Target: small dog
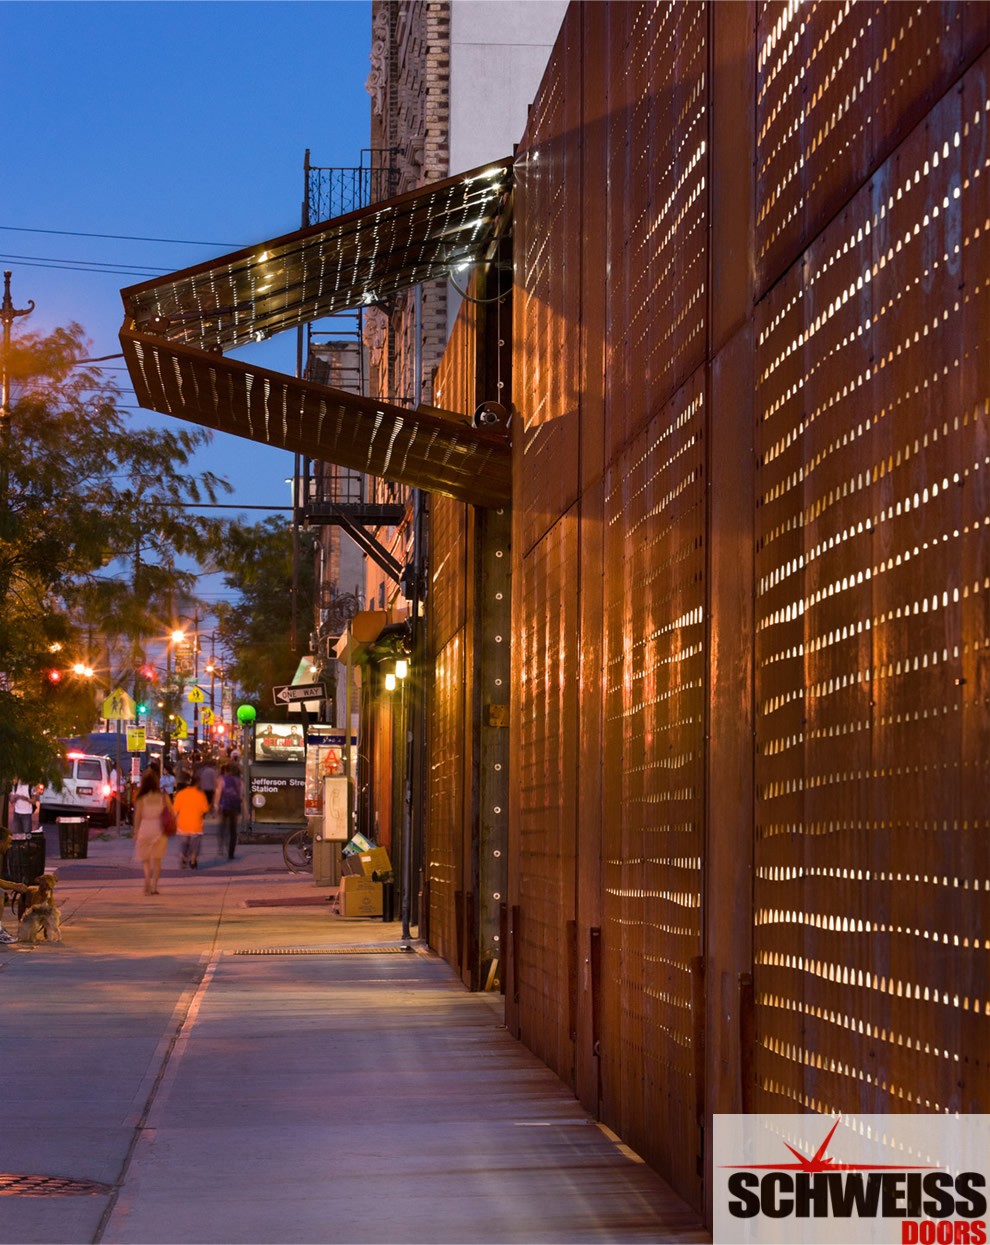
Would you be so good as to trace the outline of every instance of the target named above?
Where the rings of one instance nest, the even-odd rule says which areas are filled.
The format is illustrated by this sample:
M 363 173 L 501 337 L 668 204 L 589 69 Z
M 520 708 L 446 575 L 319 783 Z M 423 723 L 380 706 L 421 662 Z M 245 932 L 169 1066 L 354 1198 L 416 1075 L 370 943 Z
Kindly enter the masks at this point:
M 61 942 L 60 924 L 61 914 L 54 901 L 55 875 L 46 873 L 36 879 L 36 883 L 18 898 L 18 914 L 19 918 L 18 941 L 30 943 L 38 942 L 42 939 Z

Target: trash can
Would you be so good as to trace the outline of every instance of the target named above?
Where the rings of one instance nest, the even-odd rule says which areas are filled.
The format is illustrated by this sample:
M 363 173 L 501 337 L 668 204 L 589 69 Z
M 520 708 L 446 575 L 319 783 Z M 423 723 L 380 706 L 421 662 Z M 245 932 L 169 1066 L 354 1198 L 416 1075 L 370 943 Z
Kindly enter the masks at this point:
M 61 817 L 56 819 L 58 830 L 60 855 L 62 859 L 80 859 L 88 857 L 89 834 L 89 819 L 85 817 Z
M 44 832 L 39 831 L 27 836 L 13 837 L 5 857 L 4 866 L 4 875 L 7 880 L 25 885 L 33 885 L 38 877 L 44 873 L 46 856 Z

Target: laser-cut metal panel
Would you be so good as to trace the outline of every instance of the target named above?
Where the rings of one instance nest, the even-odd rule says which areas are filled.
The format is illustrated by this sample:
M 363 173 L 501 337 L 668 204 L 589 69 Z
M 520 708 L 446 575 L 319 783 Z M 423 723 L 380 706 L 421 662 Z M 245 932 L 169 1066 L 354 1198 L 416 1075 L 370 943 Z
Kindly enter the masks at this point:
M 986 1032 L 988 903 L 988 730 L 982 663 L 988 642 L 985 474 L 988 464 L 986 331 L 988 58 L 982 60 L 894 153 L 759 307 L 759 381 L 758 734 L 756 994 L 758 1091 L 754 1109 L 787 1108 L 932 1111 L 985 1109 L 988 1074 L 969 1054 L 976 1030 Z
M 506 158 L 353 212 L 122 290 L 127 317 L 138 330 L 154 320 L 156 335 L 205 350 L 232 348 L 364 304 L 383 303 L 399 291 L 435 278 L 445 278 L 458 263 L 478 260 L 488 245 L 512 181 L 512 160 Z
M 702 373 L 698 373 L 615 459 L 608 470 L 605 509 L 606 675 L 602 941 L 607 970 L 603 980 L 601 1059 L 604 1106 L 614 1126 L 690 1200 L 697 1204 L 700 1142 L 695 1115 L 695 1035 L 692 1005 L 692 961 L 701 954 L 702 853 L 704 828 L 705 566 L 705 410 Z
M 523 506 L 523 544 L 528 550 L 577 498 L 578 427 L 580 395 L 580 264 L 584 223 L 581 190 L 581 132 L 580 128 L 581 46 L 579 21 L 566 21 L 530 114 L 530 127 L 517 159 L 514 222 L 515 288 L 513 298 L 514 347 L 513 370 L 518 422 L 513 436 L 522 438 L 524 472 L 515 504 Z
M 610 6 L 609 56 L 605 62 L 610 109 L 607 123 L 609 230 L 606 368 L 612 400 L 607 407 L 606 453 L 615 453 L 655 414 L 658 406 L 699 366 L 705 355 L 707 240 L 706 187 L 708 174 L 706 92 L 707 12 L 703 4 L 623 4 Z M 589 221 L 596 221 L 597 194 L 591 186 L 585 188 Z
M 448 494 L 480 505 L 504 505 L 511 496 L 511 454 L 504 437 L 473 429 L 468 425 L 332 389 L 151 336 L 124 330 L 119 334 L 139 405 L 212 428 L 416 487 Z
M 465 708 L 464 702 L 465 660 L 463 631 L 458 631 L 436 655 L 432 704 L 428 785 L 430 814 L 428 839 L 425 853 L 430 921 L 430 945 L 453 966 L 458 964 L 457 894 L 463 889 L 462 850 Z
M 431 630 L 435 651 L 439 651 L 455 633 L 463 629 L 466 619 L 467 547 L 468 518 L 466 506 L 451 499 L 438 497 L 434 500 L 431 511 L 431 565 L 430 576 Z
M 566 926 L 574 914 L 574 872 L 578 658 L 575 628 L 577 613 L 577 518 L 573 511 L 562 517 L 522 562 L 521 580 L 513 589 L 521 594 L 522 630 L 513 640 L 519 647 L 520 686 L 513 691 L 519 695 L 522 727 L 517 761 L 519 821 L 515 838 L 519 858 L 511 864 L 518 872 L 518 900 L 522 915 L 522 937 L 515 942 L 515 977 L 519 998 L 520 1038 L 567 1082 L 572 1079 L 572 1045 L 569 1037 Z
M 430 612 L 434 651 L 439 651 L 466 621 L 467 533 L 467 510 L 463 505 L 438 498 L 433 503 L 431 515 Z M 473 412 L 476 387 L 476 346 L 474 331 L 476 316 L 472 304 L 463 303 L 434 380 L 433 400 L 436 405 L 464 413 L 467 418 Z
M 868 1 L 840 5 L 826 1 L 796 5 L 776 0 L 759 6 L 757 49 L 757 187 L 758 203 L 756 253 L 758 286 L 765 290 L 847 200 L 850 187 L 858 185 L 922 116 L 986 42 L 986 6 L 920 1 L 890 4 Z
M 435 677 L 430 705 L 431 729 L 428 840 L 430 924 L 431 945 L 453 964 L 458 965 L 458 896 L 471 881 L 464 868 L 464 784 L 471 772 L 466 682 L 470 654 L 466 650 L 469 560 L 468 534 L 471 529 L 468 507 L 447 497 L 435 497 L 431 505 L 429 557 L 430 577 L 428 608 L 431 650 L 435 663 Z M 476 345 L 472 329 L 476 318 L 471 304 L 463 304 L 434 381 L 433 401 L 470 414 L 476 385 Z

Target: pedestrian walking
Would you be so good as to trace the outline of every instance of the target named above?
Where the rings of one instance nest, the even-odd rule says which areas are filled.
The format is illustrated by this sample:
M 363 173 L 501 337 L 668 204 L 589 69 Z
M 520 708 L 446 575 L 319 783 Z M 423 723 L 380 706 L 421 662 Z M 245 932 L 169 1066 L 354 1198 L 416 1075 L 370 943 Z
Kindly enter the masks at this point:
M 211 807 L 205 794 L 198 786 L 184 785 L 177 791 L 173 801 L 177 823 L 177 830 L 180 840 L 180 868 L 198 869 L 198 858 L 203 836 L 204 818 Z
M 145 879 L 145 895 L 158 895 L 158 882 L 168 839 L 163 822 L 163 813 L 166 809 L 174 816 L 170 797 L 161 791 L 157 767 L 149 766 L 143 775 L 135 807 L 134 822 L 135 856 L 143 863 Z
M 217 781 L 217 772 L 211 758 L 205 757 L 196 774 L 196 785 L 205 795 L 211 808 L 214 804 Z
M 217 802 L 221 818 L 221 826 L 219 840 L 221 855 L 225 846 L 229 860 L 234 858 L 237 841 L 238 825 L 242 801 L 242 786 L 239 765 L 229 764 L 223 767 Z
M 33 815 L 36 805 L 29 785 L 23 782 L 17 781 L 14 786 L 13 791 L 12 830 L 14 834 L 23 835 L 31 834 L 33 827 Z
M 173 767 L 169 764 L 166 764 L 160 779 L 160 790 L 171 797 L 176 790 L 176 779 Z

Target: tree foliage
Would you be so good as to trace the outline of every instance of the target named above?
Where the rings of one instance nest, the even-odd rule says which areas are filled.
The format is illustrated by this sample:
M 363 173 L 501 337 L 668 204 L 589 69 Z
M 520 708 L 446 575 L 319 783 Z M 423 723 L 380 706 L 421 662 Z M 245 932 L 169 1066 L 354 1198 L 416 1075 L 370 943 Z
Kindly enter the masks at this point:
M 170 602 L 194 587 L 195 571 L 176 571 L 182 559 L 208 560 L 214 547 L 223 543 L 226 523 L 213 519 L 187 518 L 181 503 L 215 499 L 230 486 L 211 472 L 191 473 L 191 459 L 211 438 L 203 429 L 133 429 L 119 406 L 120 392 L 104 371 L 87 362 L 83 330 L 75 323 L 46 336 L 20 335 L 5 360 L 13 391 L 9 417 L 0 421 L 0 783 L 17 776 L 27 781 L 44 781 L 58 769 L 58 737 L 86 732 L 97 718 L 96 703 L 119 674 L 119 667 L 139 653 L 144 637 L 166 632 Z M 82 682 L 69 671 L 73 660 L 95 656 L 99 649 L 102 681 Z M 46 672 L 57 667 L 65 676 L 54 685 Z
M 293 564 L 293 536 L 291 524 L 281 517 L 252 525 L 232 524 L 225 545 L 217 555 L 218 567 L 223 573 L 226 585 L 241 594 L 240 604 L 218 606 L 216 611 L 223 645 L 234 656 L 227 673 L 239 685 L 244 701 L 254 705 L 263 719 L 279 721 L 287 718 L 286 706 L 273 707 L 271 688 L 291 681 L 302 655 L 308 652 L 308 638 L 314 614 L 314 566 L 315 538 L 307 531 L 299 531 L 298 580 L 295 593 L 297 645 L 292 645 Z

